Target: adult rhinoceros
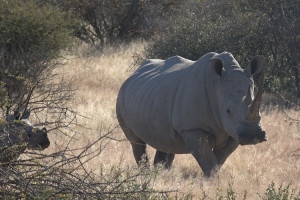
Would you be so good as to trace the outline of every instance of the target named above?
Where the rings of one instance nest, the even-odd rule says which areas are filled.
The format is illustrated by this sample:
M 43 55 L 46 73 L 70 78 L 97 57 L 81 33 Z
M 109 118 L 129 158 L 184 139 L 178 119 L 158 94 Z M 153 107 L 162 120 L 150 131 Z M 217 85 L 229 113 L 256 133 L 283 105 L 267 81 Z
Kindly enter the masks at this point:
M 31 112 L 27 112 L 22 118 L 23 119 L 19 120 L 19 115 L 9 115 L 6 119 L 6 123 L 0 129 L 0 163 L 6 163 L 16 158 L 27 149 L 46 149 L 50 144 L 47 134 L 46 127 L 41 130 L 32 126 L 28 120 L 30 113 Z
M 261 128 L 259 111 L 263 87 L 263 76 L 256 96 L 253 100 L 253 82 L 252 75 L 258 73 L 262 70 L 264 61 L 262 56 L 255 56 L 246 69 L 242 69 L 232 55 L 226 51 L 220 54 L 214 53 L 208 53 L 196 61 L 191 61 L 178 56 L 172 57 L 166 60 L 153 59 L 145 62 L 125 81 L 119 92 L 116 106 L 117 118 L 127 138 L 131 143 L 136 162 L 140 164 L 142 157 L 146 152 L 146 143 L 158 150 L 155 155 L 154 164 L 164 161 L 165 167 L 170 167 L 174 158 L 174 154 L 183 154 L 192 153 L 206 176 L 210 176 L 212 171 L 219 168 L 227 158 L 239 145 L 254 144 L 266 141 L 265 131 Z

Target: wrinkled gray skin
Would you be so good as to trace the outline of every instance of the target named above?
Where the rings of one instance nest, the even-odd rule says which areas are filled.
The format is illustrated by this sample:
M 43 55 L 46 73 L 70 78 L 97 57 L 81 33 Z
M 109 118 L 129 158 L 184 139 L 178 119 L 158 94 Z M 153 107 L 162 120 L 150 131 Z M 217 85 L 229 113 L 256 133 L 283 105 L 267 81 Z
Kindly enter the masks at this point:
M 3 127 L 0 128 L 0 161 L 5 163 L 17 158 L 20 154 L 24 152 L 26 148 L 28 149 L 35 150 L 39 149 L 43 150 L 50 146 L 50 142 L 48 138 L 47 133 L 46 127 L 41 130 L 32 126 L 28 120 L 30 114 L 28 111 L 20 121 L 13 121 L 18 120 L 18 116 L 13 115 L 9 115 L 6 120 L 7 124 Z
M 146 143 L 157 150 L 153 164 L 163 163 L 166 167 L 170 167 L 174 158 L 174 154 L 183 154 L 192 153 L 206 176 L 210 176 L 212 171 L 218 170 L 223 164 L 227 158 L 239 145 L 254 144 L 266 141 L 265 131 L 261 128 L 259 110 L 262 91 L 262 82 L 259 88 L 258 94 L 253 99 L 253 82 L 252 75 L 258 73 L 262 70 L 264 61 L 262 56 L 254 56 L 246 70 L 242 69 L 230 53 L 224 52 L 222 54 L 208 53 L 196 61 L 191 61 L 178 56 L 172 57 L 166 60 L 155 59 L 146 61 L 125 81 L 119 92 L 116 107 L 117 117 L 121 127 L 131 144 L 136 161 L 140 165 L 144 154 L 147 161 L 146 149 Z

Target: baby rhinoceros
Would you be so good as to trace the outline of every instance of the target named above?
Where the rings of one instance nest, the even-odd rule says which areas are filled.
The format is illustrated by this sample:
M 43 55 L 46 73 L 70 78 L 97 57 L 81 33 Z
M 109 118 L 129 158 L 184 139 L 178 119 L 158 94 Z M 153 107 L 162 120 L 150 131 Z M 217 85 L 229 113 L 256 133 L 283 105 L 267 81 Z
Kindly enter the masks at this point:
M 30 111 L 23 116 L 21 120 L 18 120 L 19 116 L 15 115 L 9 115 L 6 119 L 6 123 L 0 127 L 0 163 L 6 163 L 14 159 L 15 159 L 27 149 L 36 150 L 43 150 L 50 146 L 50 142 L 48 138 L 47 133 L 46 127 L 41 130 L 31 125 L 28 120 L 30 113 Z

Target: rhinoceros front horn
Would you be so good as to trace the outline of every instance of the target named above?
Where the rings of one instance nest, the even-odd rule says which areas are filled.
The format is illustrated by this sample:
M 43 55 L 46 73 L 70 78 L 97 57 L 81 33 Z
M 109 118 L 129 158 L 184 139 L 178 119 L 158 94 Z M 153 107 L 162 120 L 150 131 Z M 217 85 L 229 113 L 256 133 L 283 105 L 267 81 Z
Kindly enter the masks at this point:
M 261 80 L 260 82 L 258 91 L 254 99 L 251 104 L 247 109 L 245 115 L 245 119 L 248 121 L 254 122 L 258 122 L 260 119 L 260 113 L 259 111 L 261 103 L 262 95 L 263 91 L 264 73 L 263 71 L 262 74 Z

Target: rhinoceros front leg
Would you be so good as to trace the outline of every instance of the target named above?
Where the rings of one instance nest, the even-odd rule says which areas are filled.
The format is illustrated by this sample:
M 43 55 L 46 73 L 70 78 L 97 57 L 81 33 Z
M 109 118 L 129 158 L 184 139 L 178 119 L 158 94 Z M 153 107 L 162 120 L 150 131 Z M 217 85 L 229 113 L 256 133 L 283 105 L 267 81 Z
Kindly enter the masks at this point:
M 185 131 L 183 132 L 182 136 L 184 140 L 186 146 L 191 153 L 195 158 L 199 164 L 205 176 L 210 176 L 212 171 L 214 170 L 218 170 L 218 162 L 217 158 L 213 152 L 212 149 L 212 144 L 214 144 L 214 141 L 211 141 L 213 137 L 209 137 L 209 133 L 206 132 L 200 129 L 195 129 L 197 130 Z
M 154 161 L 154 165 L 156 165 L 160 163 L 162 163 L 163 164 L 165 168 L 170 168 L 174 159 L 175 155 L 175 154 L 160 152 L 162 151 L 157 150 L 156 153 Z
M 223 148 L 215 150 L 214 148 L 213 152 L 217 158 L 219 166 L 221 167 L 224 163 L 228 157 L 239 145 L 232 137 L 229 137 L 229 138 L 226 145 Z

